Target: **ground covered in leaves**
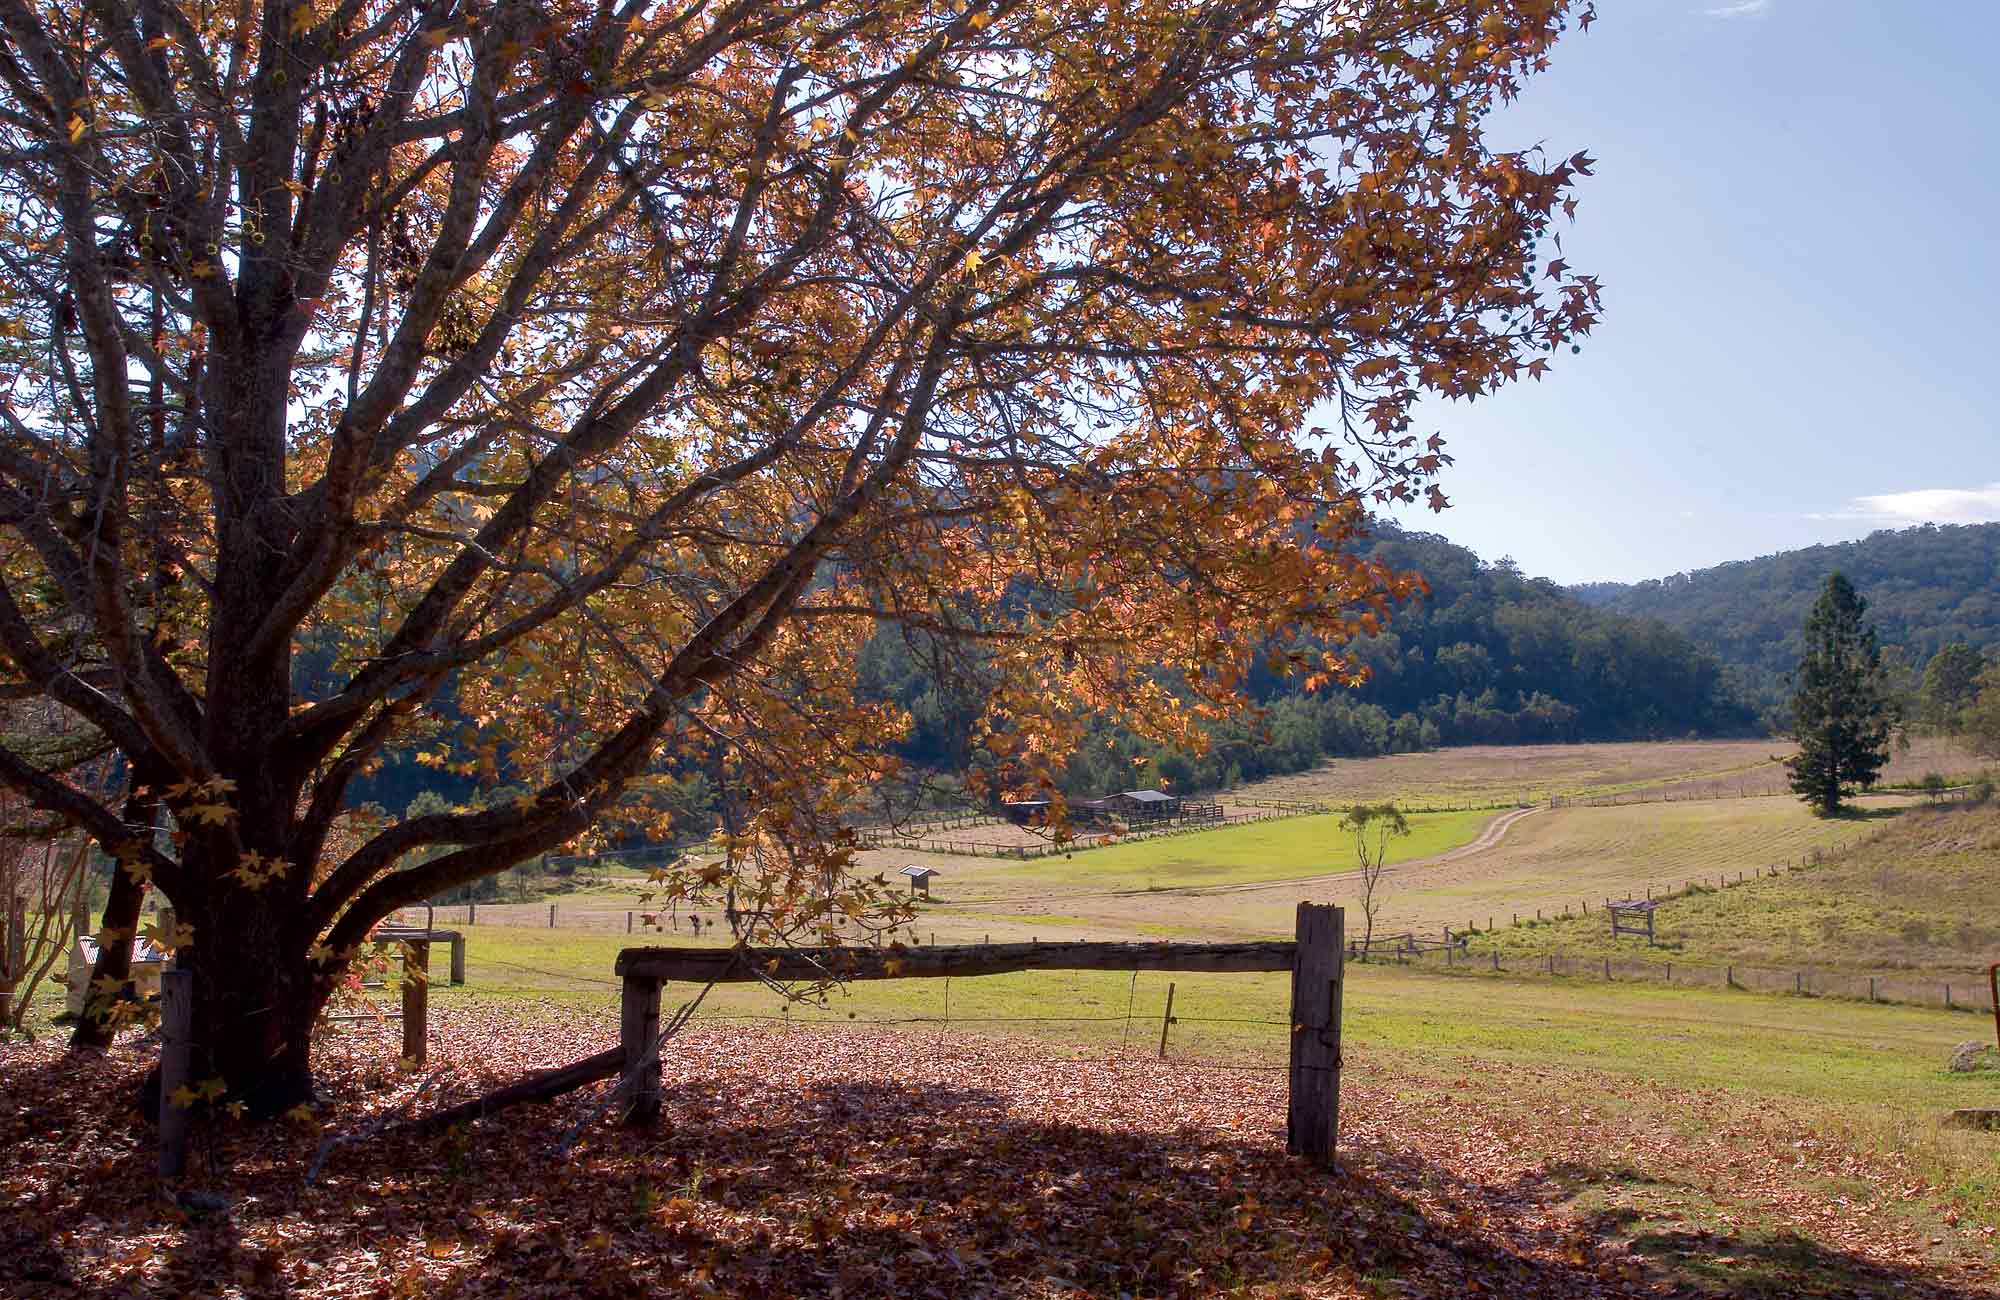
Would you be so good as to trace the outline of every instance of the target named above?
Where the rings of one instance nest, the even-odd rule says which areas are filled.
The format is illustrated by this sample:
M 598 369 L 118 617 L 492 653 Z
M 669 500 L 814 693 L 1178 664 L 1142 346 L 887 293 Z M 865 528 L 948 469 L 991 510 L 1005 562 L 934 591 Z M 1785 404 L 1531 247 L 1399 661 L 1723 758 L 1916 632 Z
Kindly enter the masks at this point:
M 1782 1296 L 1961 1297 L 1996 1295 L 1992 1226 L 1905 1212 L 1941 1198 L 1891 1161 L 1867 1160 L 1717 1093 L 1690 1093 L 1625 1108 L 1609 1082 L 1596 1093 L 1526 1067 L 1481 1067 L 1475 1077 L 1419 1077 L 1363 1056 L 1345 1080 L 1339 1168 L 1317 1171 L 1285 1157 L 1282 1073 L 1097 1053 L 1077 1057 L 1049 1044 L 834 1028 L 768 1029 L 692 1029 L 669 1046 L 665 1119 L 654 1132 L 621 1130 L 588 1092 L 441 1137 L 417 1138 L 376 1126 L 424 1082 L 389 1065 L 384 1038 L 356 1035 L 323 1052 L 325 1103 L 315 1117 L 259 1126 L 215 1119 L 180 1188 L 160 1188 L 151 1133 L 130 1109 L 148 1055 L 138 1046 L 79 1062 L 52 1043 L 0 1046 L 0 1295 L 398 1297 L 861 1296 Z M 471 1006 L 435 1019 L 431 1085 L 417 1108 L 602 1048 L 602 1017 Z M 1647 1119 L 1663 1102 L 1687 1121 L 1669 1128 Z

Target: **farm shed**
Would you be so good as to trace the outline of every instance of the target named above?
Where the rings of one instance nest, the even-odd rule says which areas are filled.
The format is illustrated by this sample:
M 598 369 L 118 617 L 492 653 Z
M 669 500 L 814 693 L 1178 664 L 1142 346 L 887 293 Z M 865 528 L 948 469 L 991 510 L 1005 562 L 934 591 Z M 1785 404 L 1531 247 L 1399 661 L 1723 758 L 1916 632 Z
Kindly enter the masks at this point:
M 1135 822 L 1147 822 L 1169 820 L 1179 815 L 1181 800 L 1177 797 L 1155 789 L 1129 790 L 1112 796 L 1102 802 L 1119 814 Z

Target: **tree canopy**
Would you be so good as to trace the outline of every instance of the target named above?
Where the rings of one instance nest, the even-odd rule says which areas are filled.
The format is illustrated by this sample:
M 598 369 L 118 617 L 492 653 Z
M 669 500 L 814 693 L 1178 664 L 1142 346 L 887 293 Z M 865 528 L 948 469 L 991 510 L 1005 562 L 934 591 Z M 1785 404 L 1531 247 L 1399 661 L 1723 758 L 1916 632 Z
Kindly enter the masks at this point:
M 890 766 L 896 713 L 854 697 L 856 652 L 884 620 L 986 648 L 991 675 L 972 734 L 1009 786 L 1037 782 L 1099 715 L 1170 740 L 1238 705 L 1259 647 L 1310 632 L 1324 648 L 1286 664 L 1337 683 L 1352 672 L 1341 651 L 1415 581 L 1343 545 L 1370 501 L 1429 499 L 1447 455 L 1411 421 L 1420 395 L 1466 400 L 1546 368 L 1597 316 L 1597 284 L 1544 247 L 1589 159 L 1492 149 L 1482 126 L 1577 16 L 1562 0 L 848 2 L 320 0 L 229 9 L 179 0 L 5 0 L 0 193 L 0 643 L 18 691 L 42 692 L 100 732 L 130 766 L 131 800 L 117 808 L 22 754 L 0 751 L 0 779 L 76 823 L 173 901 L 190 930 L 198 1032 L 216 1072 L 259 1107 L 290 1104 L 309 1086 L 304 1033 L 351 949 L 389 912 L 603 826 L 657 824 L 648 784 L 675 761 L 703 765 L 747 795 L 728 870 L 681 886 L 725 888 L 763 938 L 831 937 L 857 904 L 839 810 Z M 445 725 L 472 751 L 463 776 L 520 787 L 515 799 L 382 821 L 358 815 L 352 787 L 394 745 L 446 762 Z M 457 718 L 427 712 L 449 688 Z
M 1948 733 L 1958 733 L 1964 726 L 1964 712 L 1980 692 L 1980 679 L 1988 666 L 1985 655 L 1966 642 L 1956 641 L 1941 647 L 1924 668 L 1918 702 L 1921 720 L 1927 725 Z

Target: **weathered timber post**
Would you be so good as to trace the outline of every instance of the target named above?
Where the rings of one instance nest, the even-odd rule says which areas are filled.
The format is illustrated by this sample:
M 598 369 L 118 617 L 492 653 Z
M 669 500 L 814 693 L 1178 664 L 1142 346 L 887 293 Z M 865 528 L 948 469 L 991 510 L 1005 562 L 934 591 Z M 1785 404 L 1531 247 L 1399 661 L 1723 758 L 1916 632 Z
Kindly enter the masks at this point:
M 467 926 L 469 928 L 476 924 L 476 901 L 468 901 L 468 909 Z
M 92 966 L 85 958 L 82 940 L 90 935 L 90 914 L 88 900 L 81 888 L 75 904 L 72 920 L 73 932 L 68 945 L 65 973 L 66 985 L 66 1010 L 71 1016 L 79 1017 L 86 1013 L 88 1003 L 88 988 Z
M 634 920 L 634 913 L 628 909 L 626 920 L 626 932 L 628 935 L 632 933 Z
M 456 987 L 465 984 L 465 968 L 466 940 L 462 934 L 453 934 L 450 940 L 450 983 Z
M 661 991 L 660 981 L 654 978 L 627 976 L 623 981 L 621 1000 L 621 1044 L 624 1071 L 631 1081 L 626 1121 L 633 1126 L 649 1126 L 657 1120 L 662 1106 L 662 1069 L 658 1057 Z
M 553 903 L 549 905 L 549 911 L 548 928 L 555 928 L 556 922 L 557 905 Z
M 404 942 L 401 1000 L 402 1008 L 402 1057 L 417 1066 L 423 1065 L 427 1059 L 427 1008 L 429 939 L 411 939 Z
M 1302 903 L 1298 905 L 1291 1005 L 1290 1098 L 1287 1133 L 1289 1153 L 1322 1163 L 1330 1161 L 1335 1151 L 1338 1119 L 1343 961 L 1344 911 L 1337 906 Z
M 160 1062 L 159 1149 L 159 1172 L 162 1178 L 176 1178 L 184 1171 L 192 1112 L 190 1107 L 175 1103 L 173 1096 L 188 1086 L 191 1078 L 192 1030 L 192 971 L 165 971 L 161 978 L 162 1042 Z
M 16 895 L 10 899 L 6 920 L 5 953 L 5 972 L 0 977 L 0 1017 L 0 1025 L 10 1020 L 15 998 L 15 987 L 22 982 L 26 973 L 26 896 Z
M 1161 1060 L 1166 1059 L 1166 1051 L 1170 1025 L 1174 1022 L 1172 1012 L 1175 993 L 1175 984 L 1170 981 L 1165 1007 L 1163 1012 L 1162 1027 L 1158 1053 Z

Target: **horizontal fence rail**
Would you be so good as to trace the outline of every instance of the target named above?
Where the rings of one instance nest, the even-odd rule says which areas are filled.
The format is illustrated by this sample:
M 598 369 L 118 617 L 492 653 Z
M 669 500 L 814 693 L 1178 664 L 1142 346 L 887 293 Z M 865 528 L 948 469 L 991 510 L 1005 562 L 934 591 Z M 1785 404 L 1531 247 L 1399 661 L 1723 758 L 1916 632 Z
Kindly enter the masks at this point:
M 1291 970 L 1299 947 L 1294 940 L 1229 943 L 1168 943 L 1062 942 L 903 947 L 693 949 L 670 947 L 628 948 L 619 953 L 614 972 L 621 977 L 708 983 L 834 978 L 849 980 L 1002 974 L 1032 970 L 1090 970 L 1208 972 L 1251 972 Z
M 668 981 L 715 983 L 761 980 L 890 979 L 992 975 L 1032 970 L 1080 970 L 1291 973 L 1288 1151 L 1320 1162 L 1331 1158 L 1335 1145 L 1339 1089 L 1344 912 L 1336 906 L 1301 903 L 1297 905 L 1296 940 L 1234 943 L 1100 942 L 986 944 L 920 948 L 630 948 L 620 951 L 613 970 L 622 982 L 619 1049 L 579 1063 L 560 1081 L 565 1087 L 621 1073 L 628 1123 L 651 1125 L 661 1113 L 662 985 Z M 1165 1055 L 1167 1028 L 1173 1021 L 1173 986 L 1169 985 L 1160 1051 Z M 670 1035 L 692 1014 L 699 999 L 685 1007 L 663 1031 Z M 549 1082 L 538 1079 L 523 1096 L 543 1097 Z

